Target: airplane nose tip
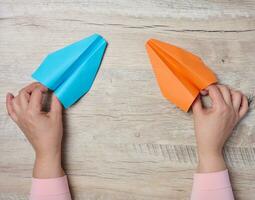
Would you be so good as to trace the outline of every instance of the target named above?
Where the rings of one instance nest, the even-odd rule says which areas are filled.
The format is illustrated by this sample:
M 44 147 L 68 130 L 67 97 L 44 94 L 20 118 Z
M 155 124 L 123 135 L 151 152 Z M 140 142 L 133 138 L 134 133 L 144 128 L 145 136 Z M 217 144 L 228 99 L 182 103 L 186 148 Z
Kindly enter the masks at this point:
M 147 40 L 146 44 L 149 45 L 151 45 L 154 41 L 155 43 L 155 39 L 151 38 L 148 40 Z

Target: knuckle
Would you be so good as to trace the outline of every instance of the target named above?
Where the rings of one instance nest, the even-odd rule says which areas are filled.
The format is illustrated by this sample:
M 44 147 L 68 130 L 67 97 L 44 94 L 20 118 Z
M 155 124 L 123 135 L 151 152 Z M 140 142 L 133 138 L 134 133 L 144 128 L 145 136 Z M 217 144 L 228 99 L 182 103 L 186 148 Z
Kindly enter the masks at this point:
M 238 94 L 238 91 L 233 90 L 231 91 L 232 95 L 233 96 L 234 96 Z
M 36 86 L 40 83 L 38 82 L 34 82 L 32 83 L 27 87 L 31 87 Z
M 248 104 L 248 99 L 246 95 L 243 95 L 243 99 L 246 104 Z
M 35 114 L 32 109 L 28 109 L 27 111 L 27 115 L 29 118 L 33 118 L 35 115 Z
M 33 93 L 37 93 L 36 94 L 40 93 L 41 89 L 40 91 L 40 87 L 36 86 L 33 92 Z
M 228 88 L 224 85 L 220 85 L 220 86 L 222 89 L 226 89 Z
M 241 95 L 243 94 L 239 91 L 234 91 L 234 94 L 239 97 L 243 96 Z
M 242 94 L 239 92 L 237 92 L 237 97 L 240 98 L 242 97 Z
M 221 84 L 217 85 L 217 87 L 221 90 L 223 87 L 223 85 L 219 85 Z
M 222 84 L 219 84 L 219 87 L 222 88 L 226 88 L 226 86 Z
M 230 89 L 226 86 L 224 86 L 223 89 L 224 91 L 229 92 L 230 92 Z
M 20 95 L 24 93 L 24 89 L 22 89 L 17 93 Z
M 224 114 L 230 111 L 230 109 L 228 105 L 224 104 L 222 104 L 222 105 L 218 107 L 218 111 L 220 114 Z
M 241 99 L 242 98 L 242 94 L 238 92 L 234 92 L 236 93 L 232 94 L 232 98 L 235 99 Z

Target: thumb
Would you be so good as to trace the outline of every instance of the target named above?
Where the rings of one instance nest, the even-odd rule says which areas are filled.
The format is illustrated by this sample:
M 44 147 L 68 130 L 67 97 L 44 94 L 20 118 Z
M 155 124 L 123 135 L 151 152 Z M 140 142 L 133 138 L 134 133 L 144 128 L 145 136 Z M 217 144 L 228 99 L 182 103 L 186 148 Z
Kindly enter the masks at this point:
M 53 94 L 52 93 L 52 97 L 50 109 L 50 114 L 62 114 L 62 106 L 60 102 L 57 97 Z
M 203 108 L 200 95 L 198 95 L 198 96 L 195 100 L 192 105 L 192 110 L 194 114 L 199 114 L 203 112 Z

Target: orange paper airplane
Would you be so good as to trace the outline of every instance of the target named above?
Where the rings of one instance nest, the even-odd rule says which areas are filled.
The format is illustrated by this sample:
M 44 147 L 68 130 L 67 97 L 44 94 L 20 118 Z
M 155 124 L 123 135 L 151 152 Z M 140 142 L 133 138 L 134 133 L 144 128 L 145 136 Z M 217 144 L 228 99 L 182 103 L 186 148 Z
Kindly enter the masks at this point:
M 206 66 L 200 58 L 193 54 L 185 50 L 170 44 L 159 41 L 154 39 L 150 39 L 147 43 L 146 46 L 149 57 L 161 91 L 165 97 L 186 112 L 187 112 L 201 90 L 214 83 L 217 82 L 217 79 L 213 72 Z

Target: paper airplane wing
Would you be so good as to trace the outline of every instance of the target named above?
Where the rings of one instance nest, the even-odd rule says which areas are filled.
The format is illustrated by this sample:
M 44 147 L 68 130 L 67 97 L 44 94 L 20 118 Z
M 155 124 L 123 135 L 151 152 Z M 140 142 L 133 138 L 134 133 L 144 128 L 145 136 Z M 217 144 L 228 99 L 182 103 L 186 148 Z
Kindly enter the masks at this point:
M 146 45 L 148 54 L 150 58 L 156 78 L 162 93 L 166 98 L 175 104 L 180 108 L 186 112 L 187 112 L 195 99 L 199 93 L 199 91 L 205 88 L 209 85 L 218 81 L 212 71 L 204 64 L 200 58 L 189 52 L 185 50 L 169 44 L 154 39 L 150 39 Z
M 94 35 L 72 44 L 64 48 L 52 53 L 48 55 L 36 71 L 31 76 L 40 82 L 47 87 L 54 91 L 55 94 L 61 102 L 65 108 L 67 108 L 77 101 L 82 96 L 89 91 L 95 78 L 103 57 L 107 44 L 107 43 L 100 35 L 94 34 Z

